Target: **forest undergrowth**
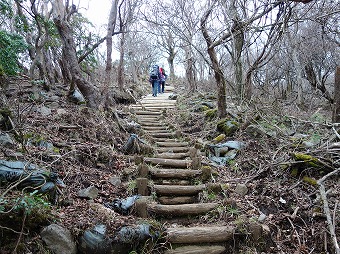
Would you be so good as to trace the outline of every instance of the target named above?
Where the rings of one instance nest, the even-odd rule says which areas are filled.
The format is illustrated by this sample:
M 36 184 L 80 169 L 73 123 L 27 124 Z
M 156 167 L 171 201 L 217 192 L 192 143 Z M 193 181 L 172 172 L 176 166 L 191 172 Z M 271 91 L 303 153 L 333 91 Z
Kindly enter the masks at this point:
M 229 99 L 227 109 L 228 117 L 237 123 L 237 129 L 231 134 L 225 135 L 218 141 L 213 141 L 223 133 L 216 128 L 219 120 L 216 115 L 215 106 L 210 109 L 204 105 L 215 105 L 216 98 L 214 94 L 195 94 L 190 97 L 179 91 L 178 109 L 168 113 L 167 124 L 181 131 L 184 137 L 201 150 L 203 157 L 203 166 L 213 167 L 212 180 L 222 185 L 222 192 L 218 195 L 205 194 L 200 198 L 217 201 L 221 204 L 219 209 L 201 217 L 194 223 L 219 222 L 240 224 L 238 230 L 247 236 L 247 228 L 242 228 L 250 222 L 260 222 L 267 237 L 261 244 L 252 242 L 246 237 L 235 243 L 235 253 L 334 253 L 334 243 L 331 237 L 330 225 L 333 227 L 335 235 L 339 235 L 339 210 L 338 199 L 340 191 L 339 180 L 332 174 L 339 169 L 340 149 L 338 126 L 330 124 L 330 110 L 321 106 L 305 110 L 295 104 L 277 100 L 273 104 L 259 100 L 248 104 L 236 105 Z M 133 121 L 133 116 L 125 109 L 127 105 L 120 105 L 109 111 L 97 111 L 67 101 L 64 95 L 52 89 L 49 93 L 15 91 L 5 97 L 2 106 L 2 131 L 11 135 L 15 141 L 13 146 L 0 148 L 0 159 L 29 161 L 50 171 L 57 172 L 65 185 L 57 203 L 53 205 L 41 195 L 32 195 L 23 191 L 1 186 L 0 223 L 1 240 L 0 245 L 0 253 L 10 253 L 14 250 L 20 253 L 46 253 L 39 235 L 42 226 L 52 223 L 61 224 L 70 230 L 74 236 L 79 236 L 83 231 L 100 223 L 107 225 L 109 234 L 113 235 L 121 226 L 139 223 L 133 212 L 125 217 L 115 212 L 102 211 L 99 206 L 119 198 L 125 198 L 135 194 L 134 178 L 136 174 L 135 165 L 120 150 L 128 138 L 127 126 Z M 246 146 L 238 152 L 235 158 L 228 161 L 226 165 L 218 165 L 209 160 L 208 144 L 216 144 L 231 140 L 243 142 Z M 99 190 L 99 195 L 92 202 L 78 197 L 78 191 L 93 185 Z M 234 191 L 237 184 L 245 184 L 248 192 L 242 197 Z M 325 213 L 325 201 L 319 186 L 325 187 L 329 211 Z M 122 183 L 118 185 L 111 184 L 110 179 L 117 176 L 121 177 Z M 6 125 L 5 111 L 10 112 L 11 123 Z M 50 108 L 51 112 L 43 113 L 42 107 Z M 331 218 L 332 226 L 327 221 L 327 214 Z M 52 146 L 41 146 L 40 143 L 48 143 Z M 120 121 L 117 125 L 117 115 Z

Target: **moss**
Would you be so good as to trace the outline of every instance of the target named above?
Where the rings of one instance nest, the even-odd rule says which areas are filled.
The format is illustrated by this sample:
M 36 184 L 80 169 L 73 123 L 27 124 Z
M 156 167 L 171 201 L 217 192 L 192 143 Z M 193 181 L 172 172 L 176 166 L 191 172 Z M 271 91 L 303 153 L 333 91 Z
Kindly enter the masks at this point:
M 224 140 L 226 136 L 225 134 L 221 134 L 219 135 L 212 140 L 217 143 L 218 143 Z
M 291 172 L 291 175 L 295 177 L 297 176 L 299 172 L 298 168 L 293 168 Z
M 301 153 L 293 153 L 293 158 L 298 161 L 302 161 L 306 163 L 308 165 L 313 167 L 318 168 L 321 166 L 318 159 L 310 155 L 305 154 Z
M 311 185 L 316 186 L 317 184 L 317 180 L 313 178 L 306 176 L 304 176 L 303 179 L 303 181 L 310 184 Z
M 206 118 L 211 119 L 213 119 L 217 117 L 217 109 L 208 109 L 210 110 L 206 110 L 205 113 Z
M 205 104 L 204 106 L 203 104 L 200 108 L 201 111 L 207 111 L 211 109 L 207 106 Z
M 230 136 L 234 133 L 236 132 L 239 127 L 239 123 L 238 122 L 231 119 L 223 119 L 217 123 L 217 130 L 218 130 L 226 134 L 226 136 Z

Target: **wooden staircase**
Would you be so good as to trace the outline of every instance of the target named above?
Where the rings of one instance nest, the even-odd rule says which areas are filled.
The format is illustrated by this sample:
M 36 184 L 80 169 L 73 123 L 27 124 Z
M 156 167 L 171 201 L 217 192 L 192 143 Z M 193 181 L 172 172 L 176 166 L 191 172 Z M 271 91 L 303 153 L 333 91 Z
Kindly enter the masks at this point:
M 200 201 L 199 194 L 204 191 L 208 191 L 212 184 L 207 181 L 211 173 L 208 169 L 204 169 L 201 165 L 201 160 L 199 152 L 196 148 L 191 147 L 189 142 L 181 140 L 179 133 L 168 129 L 161 119 L 163 119 L 167 109 L 172 109 L 176 108 L 176 101 L 168 99 L 171 93 L 164 93 L 154 97 L 148 95 L 137 104 L 131 106 L 132 112 L 134 112 L 140 125 L 146 134 L 152 139 L 156 152 L 153 157 L 145 157 L 137 160 L 139 177 L 136 179 L 138 192 L 143 197 L 136 201 L 136 207 L 137 215 L 144 218 L 151 217 L 159 219 L 165 224 L 174 225 L 166 229 L 166 238 L 169 243 L 170 248 L 164 252 L 167 254 L 217 254 L 226 253 L 227 242 L 233 238 L 234 230 L 233 226 L 223 225 L 215 225 L 185 226 L 180 224 L 182 217 L 187 220 L 212 211 L 220 205 L 214 202 L 205 203 Z M 155 194 L 156 200 L 150 197 L 151 193 Z

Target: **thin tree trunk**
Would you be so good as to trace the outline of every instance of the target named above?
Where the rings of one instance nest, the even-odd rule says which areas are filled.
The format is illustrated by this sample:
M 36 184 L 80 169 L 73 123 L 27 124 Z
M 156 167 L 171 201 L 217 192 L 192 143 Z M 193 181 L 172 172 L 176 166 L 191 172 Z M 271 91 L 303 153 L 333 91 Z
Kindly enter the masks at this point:
M 118 70 L 117 76 L 118 86 L 121 92 L 122 91 L 124 90 L 125 77 L 124 79 L 124 66 L 125 46 L 125 42 L 126 36 L 125 38 L 125 33 L 123 33 L 121 34 L 120 47 L 120 57 L 119 61 Z
M 340 66 L 337 66 L 336 68 L 334 86 L 334 105 L 333 118 L 333 122 L 338 123 L 340 123 Z
M 218 116 L 223 118 L 226 114 L 226 83 L 223 72 L 219 64 L 219 63 L 214 47 L 212 47 L 213 42 L 207 30 L 206 25 L 207 20 L 212 10 L 211 8 L 210 8 L 201 19 L 201 28 L 203 36 L 205 39 L 207 46 L 208 50 L 208 55 L 209 55 L 214 73 L 218 91 Z

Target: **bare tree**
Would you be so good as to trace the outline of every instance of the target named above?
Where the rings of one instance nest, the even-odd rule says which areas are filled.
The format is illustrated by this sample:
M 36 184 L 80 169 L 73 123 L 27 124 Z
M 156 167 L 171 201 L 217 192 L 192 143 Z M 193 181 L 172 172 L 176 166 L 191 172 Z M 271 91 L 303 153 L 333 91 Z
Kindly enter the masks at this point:
M 336 69 L 334 81 L 334 101 L 335 99 L 334 103 L 333 118 L 333 122 L 340 123 L 340 96 L 338 96 L 340 93 L 340 66 L 337 66 Z
M 77 86 L 81 92 L 86 98 L 89 106 L 92 107 L 96 107 L 98 94 L 96 89 L 90 83 L 86 81 L 82 74 L 78 61 L 74 39 L 72 35 L 72 28 L 69 22 L 72 16 L 77 10 L 75 5 L 68 6 L 68 0 L 65 6 L 62 0 L 52 0 L 53 10 L 53 21 L 57 28 L 59 34 L 62 41 L 63 46 L 62 50 L 63 52 L 61 60 L 66 72 L 64 72 L 63 75 L 67 72 L 71 79 L 70 90 L 71 94 Z

